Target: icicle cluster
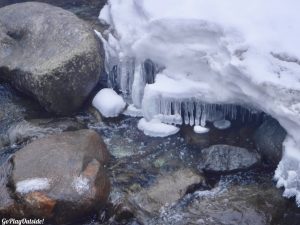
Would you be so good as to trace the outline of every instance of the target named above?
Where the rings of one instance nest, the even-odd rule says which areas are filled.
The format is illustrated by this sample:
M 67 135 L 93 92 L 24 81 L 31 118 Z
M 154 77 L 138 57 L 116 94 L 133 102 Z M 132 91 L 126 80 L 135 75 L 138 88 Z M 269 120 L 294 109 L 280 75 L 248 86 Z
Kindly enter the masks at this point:
M 155 118 L 159 118 L 162 122 L 170 124 L 177 124 L 179 125 L 184 124 L 194 126 L 192 125 L 197 125 L 205 126 L 207 121 L 211 122 L 224 119 L 235 120 L 240 117 L 243 122 L 256 119 L 261 113 L 255 109 L 248 106 L 242 106 L 234 104 L 213 104 L 202 102 L 196 99 L 187 99 L 187 100 L 171 98 L 160 97 L 158 98 L 153 98 L 154 100 L 150 101 L 152 106 L 150 110 L 150 104 L 144 108 L 144 112 L 148 117 L 147 119 Z

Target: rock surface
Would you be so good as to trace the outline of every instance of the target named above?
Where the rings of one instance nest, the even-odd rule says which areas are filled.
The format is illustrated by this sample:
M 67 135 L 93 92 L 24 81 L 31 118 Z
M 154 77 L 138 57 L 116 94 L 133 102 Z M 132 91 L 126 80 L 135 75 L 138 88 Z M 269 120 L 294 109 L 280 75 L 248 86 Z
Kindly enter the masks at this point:
M 200 162 L 199 163 L 199 168 L 211 172 L 229 172 L 239 170 L 247 169 L 257 164 L 260 160 L 260 156 L 256 152 L 247 150 L 248 149 L 243 148 L 226 145 L 213 145 L 213 146 L 201 150 Z
M 254 136 L 254 140 L 256 145 L 259 152 L 267 162 L 277 165 L 281 159 L 282 155 L 282 144 L 287 134 L 283 127 L 274 119 L 272 118 L 268 118 L 259 128 L 256 132 Z
M 281 192 L 273 186 L 268 184 L 263 184 L 259 185 L 255 184 L 251 184 L 247 185 L 238 185 L 230 187 L 226 191 L 220 192 L 215 191 L 201 192 L 190 201 L 187 202 L 180 212 L 175 215 L 171 214 L 166 215 L 168 221 L 161 221 L 154 224 L 163 225 L 167 224 L 186 225 L 192 224 L 207 225 L 231 225 L 235 224 L 242 225 L 248 225 L 253 224 L 257 225 L 276 224 L 289 224 L 294 225 L 298 224 L 299 214 L 296 214 L 288 220 L 281 217 L 286 217 L 290 210 L 292 203 L 286 200 L 281 197 Z M 177 222 L 175 218 L 179 218 Z
M 103 51 L 102 46 L 95 35 L 93 30 L 83 21 L 78 18 L 72 13 L 57 7 L 42 3 L 28 2 L 6 6 L 0 9 L 0 79 L 9 81 L 15 87 L 21 91 L 37 99 L 47 110 L 60 114 L 68 114 L 78 109 L 98 82 L 101 73 L 103 69 Z
M 15 204 L 12 208 L 0 206 L 0 215 L 13 216 L 18 218 L 27 217 L 43 218 L 56 223 L 61 223 L 70 222 L 96 212 L 104 206 L 107 200 L 110 189 L 110 183 L 105 171 L 104 167 L 108 160 L 109 156 L 105 144 L 96 132 L 89 130 L 81 130 L 73 132 L 65 132 L 61 134 L 49 136 L 45 138 L 39 139 L 26 146 L 15 154 L 12 160 L 14 166 L 9 179 L 8 191 Z M 1 189 L 6 189 L 6 187 L 1 187 Z

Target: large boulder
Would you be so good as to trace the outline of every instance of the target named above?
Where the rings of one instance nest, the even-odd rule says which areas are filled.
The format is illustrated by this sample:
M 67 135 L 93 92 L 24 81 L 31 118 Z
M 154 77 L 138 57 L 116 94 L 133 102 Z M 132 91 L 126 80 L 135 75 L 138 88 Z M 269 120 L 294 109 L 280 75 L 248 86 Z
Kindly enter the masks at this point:
M 79 130 L 81 131 L 68 132 L 39 139 L 33 142 L 17 152 L 12 159 L 13 169 L 10 175 L 8 185 L 6 185 L 12 199 L 5 201 L 5 205 L 0 205 L 0 215 L 21 218 L 41 218 L 58 223 L 71 222 L 82 218 L 96 212 L 105 206 L 110 190 L 110 183 L 104 168 L 109 158 L 109 154 L 103 141 L 95 131 L 87 130 Z M 7 189 L 3 185 L 0 189 Z
M 267 162 L 272 164 L 274 165 L 278 165 L 279 161 L 281 160 L 282 154 L 282 144 L 287 134 L 284 128 L 274 119 L 270 117 L 263 122 L 263 123 L 255 133 L 254 138 L 254 139 L 257 149 L 262 156 Z
M 102 45 L 95 35 L 93 30 L 83 21 L 70 12 L 47 4 L 34 2 L 29 2 L 9 5 L 0 9 L 0 78 L 8 81 L 15 87 L 21 91 L 37 99 L 47 110 L 60 114 L 67 114 L 73 112 L 79 108 L 97 83 L 103 70 L 103 59 L 104 55 Z
M 209 172 L 230 172 L 240 170 L 244 170 L 250 168 L 259 163 L 260 157 L 255 151 L 251 151 L 247 149 L 233 146 L 225 145 L 213 145 L 213 146 L 201 150 L 201 155 L 199 161 L 199 168 Z

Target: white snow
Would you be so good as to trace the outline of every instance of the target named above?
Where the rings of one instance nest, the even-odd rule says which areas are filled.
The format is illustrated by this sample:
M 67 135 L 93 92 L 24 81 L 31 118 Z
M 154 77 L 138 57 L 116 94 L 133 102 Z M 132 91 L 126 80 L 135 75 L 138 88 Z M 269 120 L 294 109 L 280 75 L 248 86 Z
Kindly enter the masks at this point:
M 148 121 L 143 118 L 139 121 L 138 126 L 138 128 L 143 131 L 146 135 L 154 137 L 164 137 L 175 134 L 179 131 L 179 128 L 175 126 L 162 123 L 160 120 L 156 119 L 154 119 L 150 121 Z
M 199 126 L 194 126 L 193 130 L 194 130 L 195 133 L 199 133 L 200 134 L 209 132 L 210 129 L 205 127 Z
M 49 179 L 45 178 L 30 178 L 32 179 L 28 179 L 21 181 L 17 182 L 16 187 L 16 191 L 20 193 L 25 194 L 31 192 L 37 191 L 46 190 L 50 188 L 50 183 Z
M 214 127 L 218 128 L 216 129 L 224 130 L 230 127 L 231 126 L 231 122 L 227 120 L 217 120 L 219 121 L 216 121 L 213 123 Z
M 287 168 L 291 171 L 299 171 L 300 121 L 300 46 L 299 42 L 300 30 L 300 0 L 254 0 L 250 1 L 232 0 L 162 0 L 109 0 L 106 8 L 100 13 L 102 19 L 110 17 L 111 28 L 107 31 L 110 35 L 102 39 L 106 50 L 106 70 L 111 78 L 117 77 L 121 93 L 131 94 L 132 102 L 137 108 L 141 108 L 145 119 L 143 123 L 156 119 L 169 124 L 181 124 L 200 125 L 204 126 L 211 112 L 216 113 L 215 108 L 209 108 L 203 103 L 222 104 L 236 104 L 247 105 L 261 110 L 276 118 L 289 134 L 289 139 L 286 143 L 295 143 L 285 145 L 285 152 L 276 172 L 278 182 L 288 190 L 292 190 L 285 196 L 298 195 L 300 187 L 293 185 L 289 188 L 289 183 L 296 179 L 300 182 L 299 177 L 295 178 L 295 173 L 288 173 Z M 144 64 L 145 60 L 151 60 L 155 66 L 155 82 L 148 82 L 148 77 L 154 73 L 146 69 Z M 236 114 L 236 108 L 228 106 L 229 111 L 224 109 L 234 118 Z M 119 70 L 113 70 L 116 65 Z M 104 16 L 107 12 L 110 16 Z
M 72 183 L 72 187 L 81 195 L 85 193 L 90 188 L 89 184 L 89 180 L 85 177 L 81 175 L 79 177 L 75 177 Z
M 101 114 L 105 117 L 117 117 L 124 109 L 126 105 L 122 97 L 117 94 L 113 89 L 105 88 L 101 90 L 100 90 L 94 98 L 92 102 L 92 105 L 99 110 Z

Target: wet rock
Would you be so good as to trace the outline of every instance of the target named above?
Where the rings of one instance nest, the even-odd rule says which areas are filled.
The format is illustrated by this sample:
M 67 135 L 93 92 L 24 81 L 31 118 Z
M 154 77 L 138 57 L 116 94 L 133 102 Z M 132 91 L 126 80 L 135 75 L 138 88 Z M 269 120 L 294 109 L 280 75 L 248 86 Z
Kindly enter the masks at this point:
M 9 81 L 15 87 L 24 93 L 37 99 L 41 105 L 49 111 L 61 114 L 68 114 L 79 109 L 91 91 L 97 83 L 103 70 L 103 49 L 93 30 L 83 21 L 70 12 L 57 7 L 42 3 L 28 2 L 6 6 L 0 9 L 0 79 Z
M 187 168 L 183 168 L 173 172 L 169 174 L 161 175 L 153 185 L 137 194 L 133 198 L 134 202 L 139 205 L 142 209 L 150 213 L 158 213 L 161 207 L 174 203 L 177 201 L 190 191 L 196 186 L 205 185 L 205 180 L 202 176 Z
M 26 146 L 15 154 L 13 158 L 13 163 L 14 167 L 11 173 L 9 189 L 17 206 L 10 210 L 8 215 L 20 218 L 25 217 L 44 218 L 47 220 L 59 223 L 71 222 L 75 220 L 84 218 L 85 216 L 90 215 L 103 208 L 106 203 L 110 189 L 110 183 L 105 171 L 105 165 L 108 161 L 109 157 L 106 147 L 100 136 L 96 132 L 89 130 L 79 130 L 81 131 L 68 132 L 39 139 Z M 0 210 L 0 215 L 7 215 L 7 210 L 4 206 L 4 210 Z
M 266 161 L 274 165 L 277 165 L 281 159 L 282 155 L 282 144 L 286 136 L 286 132 L 276 120 L 270 117 L 259 127 L 254 136 L 254 140 L 257 147 L 258 152 L 261 154 Z
M 247 169 L 259 163 L 260 157 L 256 152 L 247 150 L 248 149 L 243 148 L 226 145 L 213 145 L 213 146 L 201 150 L 199 161 L 199 168 L 211 172 L 230 172 L 234 171 Z

